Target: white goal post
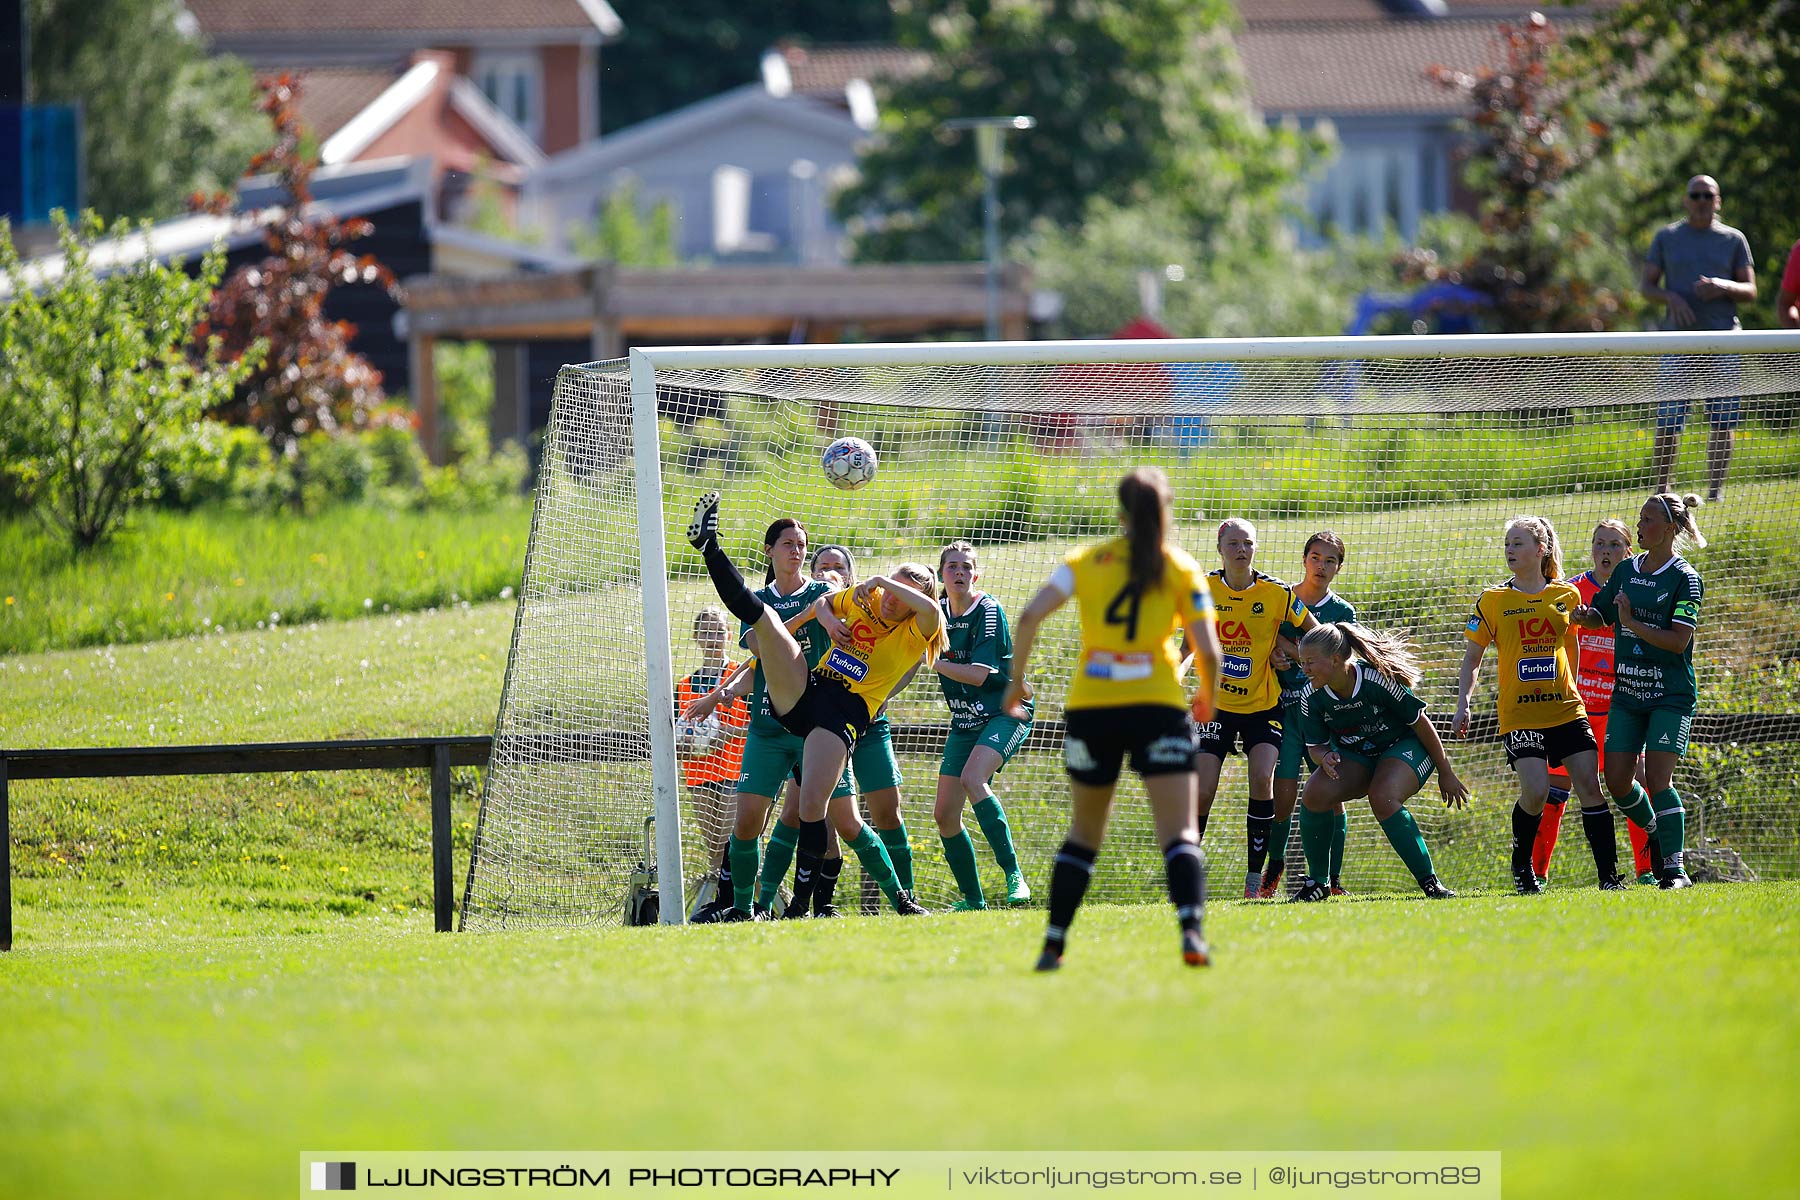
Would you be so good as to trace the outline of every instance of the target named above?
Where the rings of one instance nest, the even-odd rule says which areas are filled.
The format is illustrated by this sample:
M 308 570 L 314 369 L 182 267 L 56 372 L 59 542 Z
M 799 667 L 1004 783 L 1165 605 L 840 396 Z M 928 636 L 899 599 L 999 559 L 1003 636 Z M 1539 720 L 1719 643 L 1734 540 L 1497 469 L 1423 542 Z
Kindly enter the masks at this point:
M 1633 518 L 1648 489 L 1658 432 L 1689 406 L 1673 490 L 1705 493 L 1709 422 L 1740 431 L 1723 503 L 1699 514 L 1714 549 L 1694 557 L 1709 587 L 1696 664 L 1702 679 L 1702 750 L 1677 783 L 1702 800 L 1689 844 L 1708 839 L 1764 874 L 1800 874 L 1800 837 L 1788 799 L 1794 772 L 1743 748 L 1800 737 L 1800 626 L 1787 582 L 1763 595 L 1769 561 L 1738 561 L 1732 543 L 1772 548 L 1800 516 L 1800 332 L 1743 332 L 634 348 L 626 360 L 563 369 L 544 449 L 530 547 L 462 912 L 466 929 L 617 921 L 648 815 L 654 812 L 662 922 L 681 921 L 687 886 L 709 866 L 693 797 L 683 785 L 672 724 L 677 679 L 694 664 L 686 627 L 712 594 L 680 530 L 701 490 L 724 492 L 724 543 L 754 583 L 766 523 L 791 513 L 821 542 L 843 542 L 874 572 L 904 558 L 936 565 L 939 545 L 960 536 L 978 545 L 988 589 L 1014 614 L 1065 551 L 1106 532 L 1116 477 L 1138 461 L 1163 464 L 1176 483 L 1176 539 L 1210 570 L 1220 565 L 1211 532 L 1228 515 L 1259 525 L 1258 570 L 1295 583 L 1307 532 L 1336 528 L 1350 545 L 1338 589 L 1370 624 L 1405 627 L 1428 653 L 1427 703 L 1444 715 L 1447 656 L 1460 657 L 1461 618 L 1481 586 L 1505 578 L 1497 545 L 1506 516 L 1535 511 L 1557 524 L 1569 576 L 1586 569 L 1588 535 L 1601 517 Z M 994 786 L 1012 811 L 1030 872 L 1064 834 L 1067 788 L 1052 743 L 1068 663 L 1049 645 L 1034 663 L 1040 733 Z M 894 703 L 908 821 L 926 898 L 947 902 L 930 805 L 945 709 L 928 673 Z M 1444 819 L 1430 784 L 1412 803 L 1436 852 L 1456 862 L 1452 883 L 1478 883 L 1503 836 L 1510 777 L 1495 769 L 1490 720 L 1484 743 L 1450 745 L 1451 758 L 1478 760 L 1475 817 Z M 1147 818 L 1125 784 L 1095 894 L 1133 899 Z M 875 483 L 856 493 L 833 492 L 818 471 L 818 452 L 838 433 L 865 437 L 882 456 Z M 1216 871 L 1244 852 L 1242 759 L 1222 781 L 1206 843 Z M 1397 861 L 1362 828 L 1348 870 L 1372 891 L 1396 886 Z M 1585 879 L 1586 845 L 1567 827 L 1559 869 Z M 1493 715 L 1491 656 L 1476 711 Z M 1709 733 L 1708 710 L 1735 718 Z

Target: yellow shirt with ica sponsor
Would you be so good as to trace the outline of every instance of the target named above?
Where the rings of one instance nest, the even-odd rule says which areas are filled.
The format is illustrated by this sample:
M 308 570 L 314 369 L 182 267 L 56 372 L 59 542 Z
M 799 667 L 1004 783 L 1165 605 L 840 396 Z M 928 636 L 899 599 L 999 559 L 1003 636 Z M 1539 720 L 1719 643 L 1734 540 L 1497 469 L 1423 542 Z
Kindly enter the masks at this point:
M 1282 621 L 1298 626 L 1305 620 L 1308 610 L 1287 585 L 1257 571 L 1248 589 L 1236 590 L 1227 585 L 1222 568 L 1206 576 L 1217 617 L 1218 638 L 1222 655 L 1217 701 L 1219 710 L 1241 714 L 1260 713 L 1279 705 L 1282 688 L 1271 660 Z
M 866 704 L 872 718 L 907 671 L 920 661 L 929 643 L 910 609 L 898 622 L 889 621 L 880 614 L 881 595 L 878 591 L 866 599 L 858 599 L 852 589 L 833 593 L 828 599 L 833 613 L 848 625 L 854 644 L 850 649 L 833 643 L 813 672 L 840 681 Z
M 1573 611 L 1582 601 L 1575 586 L 1556 580 L 1534 595 L 1522 593 L 1510 582 L 1483 590 L 1464 631 L 1467 639 L 1481 646 L 1498 645 L 1498 713 L 1501 734 L 1520 729 L 1549 729 L 1585 716 L 1571 664 L 1567 636 Z
M 1130 561 L 1128 540 L 1120 537 L 1072 552 L 1064 559 L 1081 620 L 1082 646 L 1065 703 L 1065 710 L 1160 704 L 1184 709 L 1189 701 L 1177 675 L 1179 644 L 1170 640 L 1184 622 L 1197 623 L 1212 618 L 1211 606 L 1199 565 L 1181 549 L 1165 546 L 1162 581 L 1143 595 L 1130 586 Z

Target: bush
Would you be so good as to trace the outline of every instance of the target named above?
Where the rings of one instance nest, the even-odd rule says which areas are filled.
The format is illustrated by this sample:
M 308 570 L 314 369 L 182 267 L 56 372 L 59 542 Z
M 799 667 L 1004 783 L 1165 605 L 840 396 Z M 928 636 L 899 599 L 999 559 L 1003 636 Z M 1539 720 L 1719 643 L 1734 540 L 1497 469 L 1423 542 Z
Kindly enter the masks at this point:
M 190 434 L 158 447 L 150 467 L 152 493 L 158 506 L 183 511 L 242 497 L 247 491 L 258 498 L 279 494 L 276 461 L 266 441 L 253 429 L 207 420 L 199 422 Z

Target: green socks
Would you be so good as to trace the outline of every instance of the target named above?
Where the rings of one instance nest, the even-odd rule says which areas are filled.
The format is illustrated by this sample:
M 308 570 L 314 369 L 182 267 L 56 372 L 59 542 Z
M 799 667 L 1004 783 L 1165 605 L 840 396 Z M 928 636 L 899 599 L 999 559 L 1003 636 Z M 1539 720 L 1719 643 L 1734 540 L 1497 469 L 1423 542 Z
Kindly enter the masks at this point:
M 1341 878 L 1347 834 L 1347 814 L 1343 812 L 1333 813 L 1334 820 L 1333 835 L 1330 856 L 1330 879 L 1334 881 Z
M 1413 815 L 1403 806 L 1387 819 L 1379 822 L 1380 826 L 1398 855 L 1417 880 L 1422 881 L 1435 874 L 1430 855 Z
M 1659 859 L 1665 863 L 1675 859 L 1684 850 L 1685 828 L 1685 811 L 1680 795 L 1672 786 L 1655 794 L 1652 800 L 1656 816 L 1657 828 L 1655 835 Z
M 759 856 L 757 840 L 753 839 L 742 839 L 733 834 L 730 839 L 728 847 L 732 876 L 732 897 L 734 906 L 746 913 L 751 912 L 757 877 Z
M 892 829 L 877 829 L 876 833 L 885 848 L 899 887 L 911 893 L 914 888 L 913 857 L 910 847 L 907 828 L 902 824 Z
M 1004 873 L 1010 875 L 1019 869 L 1008 821 L 997 797 L 991 794 L 973 805 L 973 812 L 980 828 L 991 847 L 998 865 Z
M 772 907 L 779 894 L 779 889 L 793 860 L 799 837 L 799 830 L 776 821 L 770 834 L 757 900 L 765 907 Z M 754 863 L 751 876 L 740 876 L 734 862 L 734 888 L 738 879 L 754 880 Z
M 865 823 L 855 839 L 848 843 L 849 847 L 856 855 L 864 870 L 876 883 L 886 897 L 891 901 L 899 887 L 894 866 L 887 849 L 880 838 Z M 899 831 L 904 839 L 904 827 Z
M 1629 797 L 1623 798 L 1614 797 L 1614 801 L 1621 813 L 1640 828 L 1649 830 L 1655 822 L 1649 795 L 1638 782 L 1634 779 Z
M 1292 818 L 1286 819 L 1276 818 L 1272 824 L 1269 844 L 1268 859 L 1271 866 L 1281 865 L 1285 863 L 1286 852 L 1292 829 Z
M 979 875 L 974 845 L 966 829 L 962 829 L 954 837 L 942 839 L 944 854 L 957 885 L 965 900 L 974 905 L 984 904 L 984 895 Z
M 1327 882 L 1333 826 L 1333 813 L 1316 813 L 1300 805 L 1298 812 L 1300 834 L 1309 879 L 1322 884 Z

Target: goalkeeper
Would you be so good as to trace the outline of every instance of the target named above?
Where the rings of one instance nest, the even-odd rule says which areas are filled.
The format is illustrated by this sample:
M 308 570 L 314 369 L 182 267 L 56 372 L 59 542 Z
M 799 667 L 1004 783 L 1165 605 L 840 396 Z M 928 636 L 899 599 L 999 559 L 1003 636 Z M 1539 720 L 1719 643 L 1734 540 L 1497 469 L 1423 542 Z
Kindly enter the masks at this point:
M 748 708 L 740 699 L 719 707 L 716 722 L 724 737 L 714 745 L 677 745 L 683 751 L 682 774 L 707 846 L 707 861 L 719 861 L 716 894 L 725 896 L 730 890 L 728 843 L 735 783 L 741 767 L 743 736 L 749 722 Z M 700 697 L 720 686 L 735 670 L 725 653 L 728 626 L 725 612 L 710 605 L 695 615 L 692 634 L 703 655 L 701 665 L 677 683 L 676 704 L 683 712 Z M 708 875 L 695 899 L 690 918 L 710 905 L 715 893 L 715 879 Z

